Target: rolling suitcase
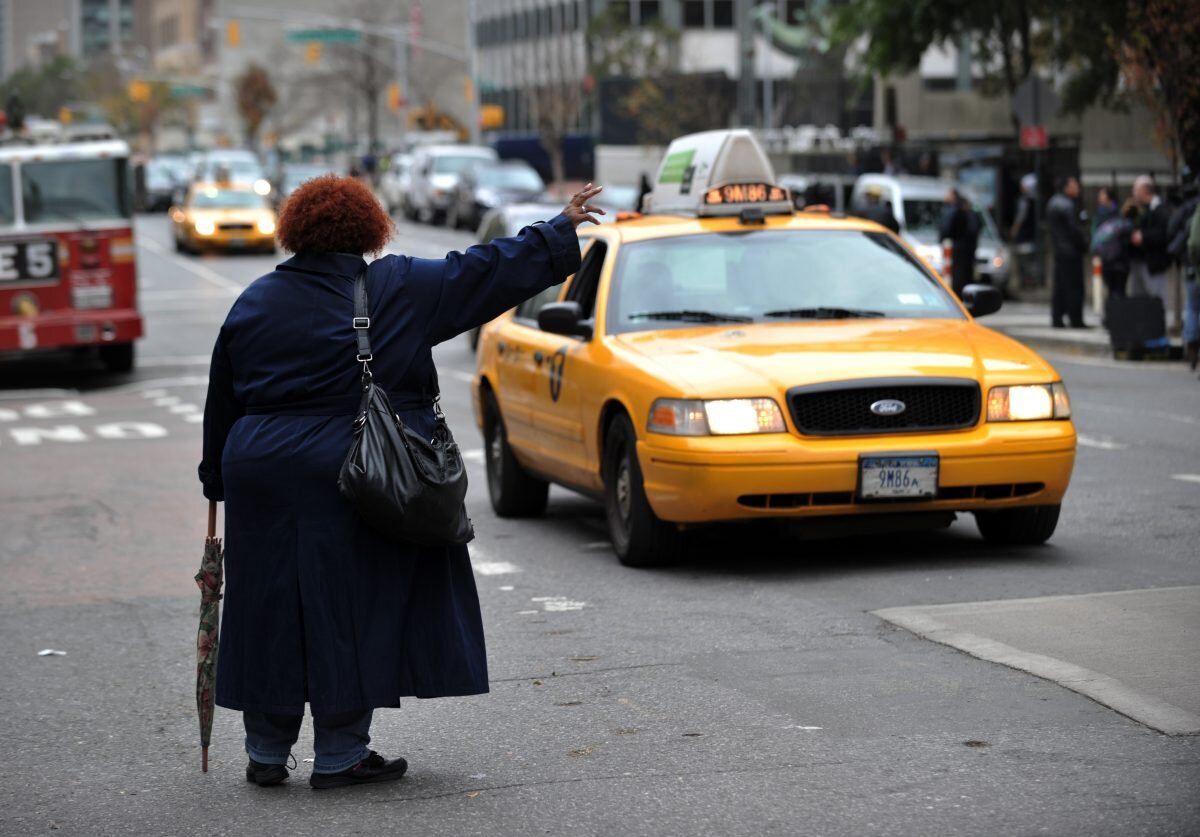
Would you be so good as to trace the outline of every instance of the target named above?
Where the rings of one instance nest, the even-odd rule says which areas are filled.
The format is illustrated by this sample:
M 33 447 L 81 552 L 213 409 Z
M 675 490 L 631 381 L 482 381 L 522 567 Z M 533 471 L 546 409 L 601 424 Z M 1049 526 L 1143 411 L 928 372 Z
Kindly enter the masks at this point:
M 1165 311 L 1162 301 L 1156 297 L 1110 297 L 1106 305 L 1106 317 L 1114 356 L 1134 358 L 1167 346 Z

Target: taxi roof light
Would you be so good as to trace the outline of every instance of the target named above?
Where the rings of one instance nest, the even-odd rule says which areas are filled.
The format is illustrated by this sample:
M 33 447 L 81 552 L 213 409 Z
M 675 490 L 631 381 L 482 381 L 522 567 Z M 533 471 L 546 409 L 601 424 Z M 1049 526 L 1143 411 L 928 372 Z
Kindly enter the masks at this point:
M 747 209 L 755 209 L 764 216 L 794 214 L 794 204 L 788 190 L 776 184 L 774 170 L 767 156 L 751 132 L 745 128 L 702 132 L 677 138 L 669 146 L 657 173 L 654 188 L 646 200 L 648 211 L 657 214 L 681 214 L 702 217 L 741 217 Z

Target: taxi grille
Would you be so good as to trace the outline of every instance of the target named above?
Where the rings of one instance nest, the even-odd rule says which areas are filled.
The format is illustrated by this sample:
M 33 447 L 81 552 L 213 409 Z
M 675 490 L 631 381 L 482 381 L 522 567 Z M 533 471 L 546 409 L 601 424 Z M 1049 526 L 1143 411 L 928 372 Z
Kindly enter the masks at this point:
M 223 231 L 245 231 L 253 229 L 253 224 L 243 222 L 219 223 L 218 228 Z
M 795 424 L 800 433 L 807 435 L 863 435 L 960 429 L 974 426 L 980 417 L 981 403 L 980 389 L 977 382 L 954 378 L 918 378 L 853 381 L 794 388 L 788 391 L 788 404 Z M 899 414 L 877 415 L 870 407 L 878 402 L 891 400 L 902 402 L 905 408 Z

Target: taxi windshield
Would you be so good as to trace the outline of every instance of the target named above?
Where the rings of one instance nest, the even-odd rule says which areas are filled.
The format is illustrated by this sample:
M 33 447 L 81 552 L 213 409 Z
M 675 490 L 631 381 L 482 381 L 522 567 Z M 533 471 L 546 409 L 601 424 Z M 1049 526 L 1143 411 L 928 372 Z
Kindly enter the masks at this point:
M 191 207 L 199 209 L 245 209 L 264 208 L 267 204 L 264 197 L 250 191 L 218 189 L 207 189 L 201 191 L 197 191 L 192 195 Z
M 21 167 L 21 185 L 25 222 L 30 223 L 66 220 L 70 222 L 114 218 L 129 218 L 131 213 L 125 179 L 125 161 L 121 159 L 78 159 L 24 163 Z
M 964 319 L 950 292 L 893 239 L 883 234 L 845 230 L 762 230 L 750 232 L 701 234 L 629 243 L 622 247 L 614 271 L 608 306 L 608 332 L 615 333 L 710 324 L 870 318 Z

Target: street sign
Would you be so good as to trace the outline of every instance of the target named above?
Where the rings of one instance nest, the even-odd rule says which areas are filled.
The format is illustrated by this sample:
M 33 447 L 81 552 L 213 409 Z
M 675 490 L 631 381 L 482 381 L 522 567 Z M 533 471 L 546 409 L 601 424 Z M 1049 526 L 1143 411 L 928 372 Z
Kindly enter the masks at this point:
M 178 82 L 171 84 L 169 93 L 172 98 L 181 98 L 204 97 L 209 96 L 212 92 L 211 88 L 202 85 L 189 83 Z
M 1048 132 L 1045 125 L 1025 125 L 1020 128 L 1019 143 L 1021 148 L 1025 150 L 1042 150 L 1048 148 Z
M 358 30 L 346 28 L 324 28 L 320 29 L 312 29 L 292 30 L 287 33 L 288 42 L 298 42 L 337 43 L 344 44 L 359 43 L 362 39 L 362 33 Z

